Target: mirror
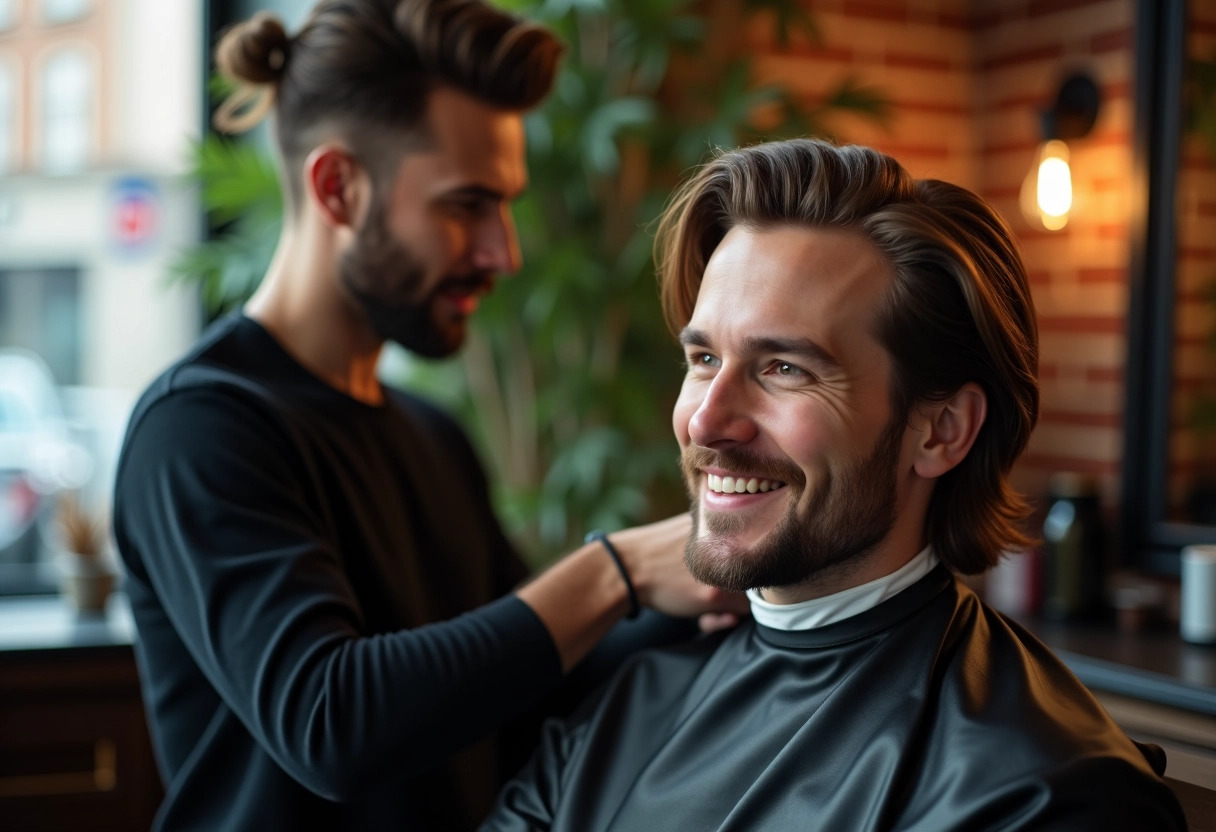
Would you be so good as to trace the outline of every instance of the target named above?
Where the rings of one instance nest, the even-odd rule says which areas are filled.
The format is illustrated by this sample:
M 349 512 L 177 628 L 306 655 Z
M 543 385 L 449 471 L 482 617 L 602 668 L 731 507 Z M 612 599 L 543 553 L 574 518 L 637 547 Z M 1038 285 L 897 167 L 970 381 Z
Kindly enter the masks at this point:
M 1134 244 L 1129 339 L 1124 477 L 1125 563 L 1156 572 L 1178 574 L 1178 550 L 1189 543 L 1216 542 L 1216 0 L 1141 0 L 1139 29 L 1135 158 L 1142 224 Z

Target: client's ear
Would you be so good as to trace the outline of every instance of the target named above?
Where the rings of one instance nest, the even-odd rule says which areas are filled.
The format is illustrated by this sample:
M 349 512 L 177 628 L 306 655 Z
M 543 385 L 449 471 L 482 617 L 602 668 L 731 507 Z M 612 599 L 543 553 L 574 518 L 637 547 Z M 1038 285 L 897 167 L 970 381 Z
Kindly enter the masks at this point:
M 332 227 L 355 226 L 361 215 L 363 198 L 361 169 L 348 151 L 339 145 L 327 143 L 319 146 L 310 153 L 304 164 L 303 174 L 308 197 L 326 224 Z
M 939 477 L 959 464 L 970 450 L 986 418 L 987 399 L 982 387 L 969 381 L 945 401 L 924 405 L 919 412 L 927 423 L 916 448 L 914 469 L 918 475 L 929 479 Z

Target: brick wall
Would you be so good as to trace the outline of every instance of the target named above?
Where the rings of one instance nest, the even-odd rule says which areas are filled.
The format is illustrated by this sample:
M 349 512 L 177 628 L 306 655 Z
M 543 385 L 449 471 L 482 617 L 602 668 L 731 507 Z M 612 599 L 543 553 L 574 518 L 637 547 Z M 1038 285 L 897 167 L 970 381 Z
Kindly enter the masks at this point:
M 1041 326 L 1042 415 L 1027 452 L 1015 471 L 1015 485 L 1032 496 L 1041 496 L 1052 471 L 1077 470 L 1098 474 L 1108 506 L 1117 501 L 1121 453 L 1129 258 L 1129 197 L 1132 140 L 1135 0 L 804 0 L 822 28 L 822 45 L 803 44 L 779 54 L 766 43 L 757 67 L 762 80 L 779 77 L 814 104 L 838 80 L 851 75 L 884 91 L 893 105 L 893 118 L 887 131 L 857 119 L 839 119 L 832 126 L 841 139 L 873 145 L 898 157 L 915 176 L 943 178 L 971 188 L 992 202 L 1015 229 L 1024 254 Z M 1093 76 L 1104 97 L 1098 120 L 1090 136 L 1070 144 L 1074 181 L 1074 208 L 1067 228 L 1055 233 L 1035 229 L 1019 212 L 1019 191 L 1040 143 L 1039 111 L 1052 104 L 1061 80 L 1078 68 Z
M 935 0 L 926 3 L 909 0 L 804 0 L 821 30 L 823 44 L 796 43 L 782 54 L 770 51 L 755 62 L 761 80 L 780 79 L 813 106 L 843 78 L 853 77 L 866 86 L 878 88 L 891 104 L 891 118 L 885 128 L 859 116 L 837 115 L 829 126 L 833 135 L 843 141 L 871 145 L 898 158 L 913 175 L 947 180 L 974 189 L 978 187 L 974 101 L 973 45 L 970 0 Z M 772 50 L 771 44 L 756 43 L 762 50 Z
M 1040 324 L 1042 401 L 1039 424 L 1014 479 L 1027 494 L 1043 494 L 1052 471 L 1077 470 L 1098 474 L 1109 505 L 1118 498 L 1126 351 L 1126 319 L 1130 254 L 1129 209 L 1133 107 L 1132 101 L 1134 1 L 1120 0 L 985 0 L 974 22 L 977 56 L 975 109 L 979 134 L 980 190 L 1008 219 L 1020 239 Z M 1068 227 L 1056 233 L 1036 229 L 1019 213 L 1019 192 L 1041 138 L 1037 112 L 1052 103 L 1062 79 L 1075 70 L 1084 70 L 1095 80 L 1103 97 L 1098 119 L 1090 135 L 1070 143 L 1075 200 Z

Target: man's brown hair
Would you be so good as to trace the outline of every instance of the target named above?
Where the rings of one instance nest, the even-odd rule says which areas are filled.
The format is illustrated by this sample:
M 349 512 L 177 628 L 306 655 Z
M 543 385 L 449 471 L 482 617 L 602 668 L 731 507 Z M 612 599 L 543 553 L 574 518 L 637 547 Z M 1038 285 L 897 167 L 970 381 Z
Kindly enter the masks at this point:
M 216 48 L 216 63 L 220 73 L 238 86 L 215 115 L 216 126 L 231 133 L 247 129 L 273 108 L 275 136 L 282 158 L 292 170 L 315 145 L 319 131 L 336 131 L 370 164 L 387 164 L 399 158 L 403 137 L 418 146 L 427 143 L 425 115 L 429 92 L 439 86 L 451 87 L 504 110 L 528 111 L 549 93 L 563 48 L 551 32 L 477 0 L 320 0 L 294 38 L 272 14 L 261 13 L 229 30 Z M 285 181 L 293 204 L 298 204 L 300 184 L 288 175 Z
M 957 572 L 974 575 L 995 564 L 1003 549 L 1030 544 L 1021 524 L 1030 510 L 1025 500 L 1010 487 L 1007 473 L 1026 445 L 1037 419 L 1039 402 L 1037 324 L 1024 268 L 1008 227 L 991 207 L 967 190 L 937 180 L 914 180 L 894 159 L 869 148 L 799 138 L 720 153 L 679 189 L 660 222 L 656 248 L 663 304 L 669 326 L 678 331 L 690 320 L 707 261 L 729 230 L 736 226 L 759 230 L 788 225 L 855 229 L 865 235 L 890 265 L 894 277 L 874 318 L 874 334 L 893 359 L 891 398 L 895 417 L 905 419 L 916 402 L 943 402 L 969 382 L 978 383 L 988 398 L 987 418 L 966 458 L 936 482 L 926 522 L 928 538 L 941 560 Z

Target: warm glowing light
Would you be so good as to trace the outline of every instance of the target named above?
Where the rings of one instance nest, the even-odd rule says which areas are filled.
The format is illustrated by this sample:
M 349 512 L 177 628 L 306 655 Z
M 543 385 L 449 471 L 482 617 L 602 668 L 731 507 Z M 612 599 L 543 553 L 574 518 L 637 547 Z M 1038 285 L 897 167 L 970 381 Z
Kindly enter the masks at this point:
M 1036 163 L 1028 175 L 1022 190 L 1022 208 L 1028 218 L 1049 230 L 1058 230 L 1065 227 L 1072 204 L 1073 196 L 1068 148 L 1062 141 L 1052 140 L 1044 145 L 1037 156 Z

